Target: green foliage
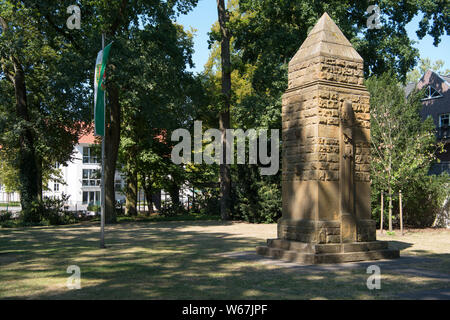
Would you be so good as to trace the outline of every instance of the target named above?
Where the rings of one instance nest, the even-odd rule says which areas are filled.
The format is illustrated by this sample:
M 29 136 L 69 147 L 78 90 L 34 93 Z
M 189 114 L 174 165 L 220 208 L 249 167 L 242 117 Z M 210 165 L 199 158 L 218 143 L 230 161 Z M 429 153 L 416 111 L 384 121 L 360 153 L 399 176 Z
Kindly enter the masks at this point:
M 88 211 L 96 212 L 100 212 L 101 208 L 101 206 L 100 205 L 90 204 L 89 204 L 87 208 Z
M 382 191 L 390 193 L 393 198 L 393 214 L 398 215 L 398 192 L 402 190 L 405 222 L 412 226 L 430 226 L 433 222 L 437 211 L 441 205 L 446 192 L 444 187 L 445 177 L 428 176 L 429 167 L 436 158 L 436 151 L 443 148 L 442 144 L 436 143 L 435 130 L 431 117 L 422 122 L 419 112 L 422 107 L 420 99 L 422 92 L 413 92 L 409 97 L 405 98 L 403 88 L 392 73 L 387 73 L 379 77 L 372 77 L 365 82 L 371 94 L 371 133 L 372 153 L 371 166 L 372 188 L 372 215 L 379 222 L 380 210 L 380 196 Z M 389 209 L 385 204 L 385 213 Z M 387 202 L 389 194 L 384 198 Z
M 12 213 L 8 211 L 0 211 L 0 223 L 4 223 L 12 219 Z
M 19 190 L 20 186 L 17 178 L 18 176 L 18 169 L 8 161 L 7 151 L 3 147 L 0 151 L 0 183 L 3 187 L 5 192 L 11 193 Z
M 18 207 L 20 206 L 20 202 L 9 202 L 5 203 L 0 203 L 0 207 Z
M 201 194 L 196 198 L 196 208 L 199 208 L 199 213 L 206 215 L 215 215 L 220 213 L 220 197 L 218 188 L 211 188 L 207 189 L 203 189 Z
M 402 192 L 409 195 L 405 197 L 403 214 L 404 216 L 404 223 L 412 227 L 428 227 L 432 226 L 446 199 L 450 193 L 450 188 L 448 184 L 450 178 L 447 173 L 445 173 L 439 176 L 434 175 L 426 176 L 416 180 L 414 183 L 407 184 L 403 186 Z
M 236 167 L 233 177 L 235 182 L 233 191 L 234 195 L 234 206 L 233 219 L 241 219 L 253 223 L 275 223 L 281 216 L 281 210 L 282 206 L 281 197 L 281 188 L 279 180 L 279 174 L 273 177 L 268 177 L 262 178 L 259 174 L 259 168 L 254 165 L 242 165 Z
M 0 2 L 0 21 L 4 29 L 0 37 L 0 144 L 2 148 L 0 156 L 2 178 L 10 191 L 20 191 L 22 206 L 31 212 L 38 210 L 32 203 L 42 196 L 42 185 L 47 183 L 51 176 L 57 173 L 53 167 L 56 161 L 63 164 L 71 159 L 74 145 L 81 130 L 80 120 L 84 120 L 89 100 L 85 99 L 89 91 L 86 85 L 85 68 L 79 67 L 87 61 L 60 36 L 60 30 L 53 30 L 44 16 L 46 12 L 26 1 L 19 2 L 6 0 Z M 15 174 L 15 179 L 10 179 L 11 173 Z
M 424 58 L 426 59 L 420 59 L 420 64 L 415 68 L 409 72 L 408 71 L 407 78 L 407 82 L 412 82 L 416 83 L 423 76 L 427 70 L 431 70 L 443 75 L 447 75 L 450 74 L 450 69 L 446 69 L 444 70 L 442 69 L 445 63 L 444 61 L 439 59 L 432 63 L 430 59 L 428 58 Z
M 40 201 L 34 201 L 29 209 L 21 212 L 21 219 L 25 224 L 29 223 L 34 224 L 41 223 L 53 225 L 60 225 L 65 224 L 74 223 L 76 220 L 75 216 L 71 213 L 65 211 L 64 206 L 67 201 L 69 197 L 63 194 L 61 198 L 51 197 L 45 197 Z
M 291 59 L 306 38 L 308 33 L 324 12 L 329 14 L 363 58 L 366 77 L 372 74 L 380 75 L 388 69 L 394 70 L 404 80 L 408 71 L 415 65 L 418 55 L 418 50 L 413 47 L 413 41 L 409 39 L 405 27 L 418 13 L 424 13 L 417 32 L 420 39 L 428 34 L 433 37 L 435 46 L 439 43 L 442 36 L 449 31 L 450 26 L 448 16 L 448 12 L 442 9 L 445 5 L 445 0 L 435 1 L 425 1 L 417 0 L 405 2 L 390 0 L 377 1 L 381 14 L 381 29 L 368 29 L 366 23 L 369 16 L 366 12 L 368 6 L 375 3 L 370 1 L 330 0 L 319 2 L 315 1 L 239 0 L 238 15 L 233 15 L 230 22 L 235 43 L 235 49 L 239 51 L 245 63 L 250 63 L 256 66 L 255 76 L 252 81 L 254 87 L 270 89 L 275 80 L 285 76 L 281 71 L 280 67 Z M 212 39 L 217 40 L 219 36 L 217 32 L 212 34 Z
M 162 207 L 159 213 L 160 216 L 165 217 L 172 217 L 182 215 L 186 215 L 187 213 L 186 209 L 182 206 L 179 204 L 174 204 L 170 202 L 169 203 L 165 203 Z
M 118 222 L 154 222 L 177 221 L 215 221 L 220 220 L 220 215 L 203 214 L 199 213 L 192 212 L 188 214 L 176 215 L 163 216 L 159 215 L 146 216 L 148 215 L 128 216 L 118 217 Z
M 40 222 L 45 214 L 44 213 L 44 206 L 42 202 L 37 200 L 34 200 L 29 207 L 26 208 L 21 211 L 21 219 L 24 223 L 28 223 L 35 224 Z

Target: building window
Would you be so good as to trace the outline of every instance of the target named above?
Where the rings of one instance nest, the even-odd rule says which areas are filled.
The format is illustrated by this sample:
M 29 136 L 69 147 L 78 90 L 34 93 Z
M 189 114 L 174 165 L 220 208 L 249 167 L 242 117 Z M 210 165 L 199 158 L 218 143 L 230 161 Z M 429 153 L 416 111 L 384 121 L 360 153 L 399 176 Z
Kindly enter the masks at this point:
M 82 186 L 98 186 L 100 185 L 100 181 L 101 175 L 99 170 L 97 169 L 83 169 L 82 172 Z
M 450 123 L 450 113 L 446 113 L 448 114 L 441 114 L 439 117 L 439 126 L 442 127 L 448 127 Z
M 59 183 L 54 183 L 54 190 L 55 192 L 59 192 Z
M 436 89 L 429 85 L 426 89 L 425 93 L 425 97 L 421 100 L 425 100 L 432 99 L 442 97 L 442 96 Z
M 117 192 L 122 191 L 122 181 L 120 180 L 115 180 L 115 191 Z
M 82 202 L 83 204 L 87 204 L 100 205 L 101 201 L 100 196 L 100 192 L 98 191 L 84 191 L 83 194 Z
M 98 156 L 96 151 L 91 147 L 83 147 L 83 163 L 95 163 L 95 164 L 99 163 L 98 160 L 99 157 Z

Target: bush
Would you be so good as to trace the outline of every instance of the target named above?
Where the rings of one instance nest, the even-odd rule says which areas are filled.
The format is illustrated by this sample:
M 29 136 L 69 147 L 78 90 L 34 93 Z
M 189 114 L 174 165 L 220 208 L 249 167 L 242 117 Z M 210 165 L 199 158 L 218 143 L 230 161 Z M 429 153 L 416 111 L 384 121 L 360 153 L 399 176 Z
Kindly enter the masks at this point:
M 431 175 L 427 175 L 422 177 L 402 186 L 403 202 L 403 222 L 406 227 L 419 228 L 431 227 L 435 221 L 438 214 L 444 210 L 443 205 L 449 193 L 448 180 L 449 179 L 447 173 L 439 176 Z M 380 203 L 381 194 L 378 185 L 372 185 L 372 217 L 376 222 L 378 228 L 380 224 L 380 214 L 381 210 Z M 399 227 L 399 199 L 398 194 L 396 191 L 393 196 L 392 221 L 394 227 Z M 388 198 L 385 194 L 384 201 L 384 227 L 388 226 Z
M 62 199 L 56 198 L 51 198 L 47 197 L 42 201 L 43 207 L 42 216 L 42 220 L 48 221 L 50 225 L 55 225 L 66 224 L 75 222 L 75 218 L 72 214 L 68 213 L 64 210 L 64 204 L 67 202 L 68 196 L 64 195 L 60 198 Z
M 260 182 L 256 184 L 259 186 L 255 195 L 247 196 L 241 195 L 238 199 L 238 212 L 243 220 L 253 223 L 275 223 L 281 216 L 282 201 L 281 198 L 281 190 L 277 184 L 267 184 Z
M 25 210 L 22 210 L 21 215 L 21 220 L 26 224 L 34 224 L 38 223 L 42 220 L 44 208 L 43 203 L 44 202 L 35 200 L 31 203 L 30 207 Z
M 12 219 L 12 213 L 8 211 L 0 211 L 0 222 L 6 222 Z
M 21 213 L 22 217 L 22 221 L 27 225 L 41 223 L 53 225 L 57 225 L 73 223 L 77 221 L 75 216 L 71 213 L 64 211 L 64 205 L 67 201 L 69 197 L 63 194 L 61 198 L 44 197 L 44 199 L 40 201 L 34 201 L 29 209 Z
M 408 196 L 405 197 L 404 210 L 404 224 L 413 227 L 430 227 L 436 219 L 436 217 L 441 210 L 446 197 L 448 197 L 449 189 L 445 182 L 448 182 L 448 175 L 446 174 L 439 176 L 431 175 L 422 180 L 408 186 L 404 189 L 408 192 Z
M 276 223 L 281 216 L 282 212 L 282 201 L 281 188 L 276 184 L 262 184 L 258 191 L 258 195 L 260 199 L 260 222 L 271 223 Z
M 181 205 L 175 205 L 171 203 L 170 203 L 167 205 L 162 207 L 160 211 L 160 215 L 164 217 L 171 217 L 179 215 L 187 214 L 189 212 Z
M 203 204 L 200 208 L 199 212 L 202 214 L 207 215 L 213 215 L 220 214 L 220 199 L 217 197 L 209 197 L 211 198 L 206 198 Z
M 101 210 L 101 206 L 100 205 L 90 204 L 89 204 L 87 208 L 87 211 L 98 212 L 102 211 Z
M 260 176 L 259 167 L 255 165 L 241 165 L 234 168 L 234 176 L 233 178 L 235 182 L 232 189 L 232 195 L 234 207 L 233 210 L 233 219 L 241 219 L 253 223 L 276 223 L 281 216 L 282 207 L 281 190 L 281 183 L 280 174 L 269 176 Z

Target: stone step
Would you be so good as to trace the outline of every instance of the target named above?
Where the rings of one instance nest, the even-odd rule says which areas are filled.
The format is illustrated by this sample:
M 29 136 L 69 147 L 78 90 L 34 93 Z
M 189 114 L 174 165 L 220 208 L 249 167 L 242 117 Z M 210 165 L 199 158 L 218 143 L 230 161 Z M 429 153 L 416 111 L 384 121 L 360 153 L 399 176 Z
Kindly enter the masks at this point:
M 392 259 L 399 258 L 399 250 L 381 249 L 383 250 L 376 250 L 361 252 L 352 252 L 333 254 L 315 254 L 315 263 L 339 263 L 350 262 L 365 261 L 385 259 Z
M 299 251 L 305 253 L 314 253 L 314 244 L 296 241 L 287 240 L 283 239 L 267 239 L 267 246 L 271 248 L 277 249 L 281 249 L 291 251 Z
M 388 242 L 384 241 L 374 241 L 370 242 L 363 242 L 349 243 L 345 243 L 343 244 L 344 250 L 342 251 L 347 252 L 357 252 L 366 251 L 383 250 L 388 249 Z
M 348 243 L 315 244 L 301 242 L 289 240 L 281 239 L 267 239 L 267 246 L 271 248 L 280 249 L 291 251 L 299 251 L 302 253 L 336 253 L 359 252 L 364 252 L 374 250 L 381 250 L 388 249 L 388 242 L 383 241 L 363 242 Z
M 256 248 L 257 254 L 259 254 L 270 258 L 284 260 L 284 261 L 295 262 L 306 264 L 314 264 L 314 254 L 308 253 L 303 253 L 296 251 L 285 250 L 276 248 L 272 248 L 265 246 L 261 246 Z
M 285 250 L 277 248 L 273 248 L 265 246 L 261 246 L 256 248 L 257 253 L 261 255 L 276 259 L 279 259 L 291 262 L 296 262 L 306 264 L 336 263 L 363 261 L 386 259 L 393 259 L 399 257 L 399 251 L 397 250 L 385 249 L 353 252 L 331 253 L 322 253 L 318 254 L 299 252 L 300 251 Z
M 360 252 L 364 252 L 376 250 L 383 250 L 388 249 L 388 242 L 382 241 L 374 241 L 372 242 L 360 242 L 354 243 L 332 244 L 316 244 L 314 247 L 316 253 L 341 253 Z

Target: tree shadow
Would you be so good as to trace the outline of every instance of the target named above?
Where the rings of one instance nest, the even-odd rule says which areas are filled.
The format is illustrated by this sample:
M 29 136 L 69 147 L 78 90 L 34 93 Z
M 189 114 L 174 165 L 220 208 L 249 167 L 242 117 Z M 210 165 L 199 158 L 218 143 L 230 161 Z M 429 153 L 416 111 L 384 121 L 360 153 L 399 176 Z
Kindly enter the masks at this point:
M 233 223 L 207 222 L 132 223 L 121 224 L 107 227 L 106 237 L 107 249 L 99 249 L 99 236 L 98 227 L 88 226 L 70 226 L 56 228 L 0 231 L 0 257 L 9 257 L 0 261 L 1 278 L 0 284 L 9 290 L 0 294 L 1 298 L 30 299 L 311 299 L 315 298 L 338 299 L 373 298 L 373 294 L 366 288 L 366 263 L 354 267 L 300 266 L 286 267 L 263 263 L 258 259 L 248 260 L 222 255 L 231 252 L 254 252 L 254 247 L 265 243 L 265 239 L 257 236 L 243 236 L 243 232 L 233 230 Z M 416 283 L 409 274 L 392 281 L 382 296 L 389 297 L 396 291 L 420 290 L 429 285 L 439 286 L 442 279 L 429 276 L 425 283 Z M 69 265 L 78 265 L 81 270 L 82 290 L 68 290 L 65 285 L 68 276 L 66 270 Z M 381 269 L 395 274 L 398 268 L 387 268 L 395 262 L 379 261 L 387 267 Z M 414 262 L 399 259 L 405 267 Z M 427 265 L 427 260 L 419 262 Z M 400 243 L 405 247 L 410 244 Z

